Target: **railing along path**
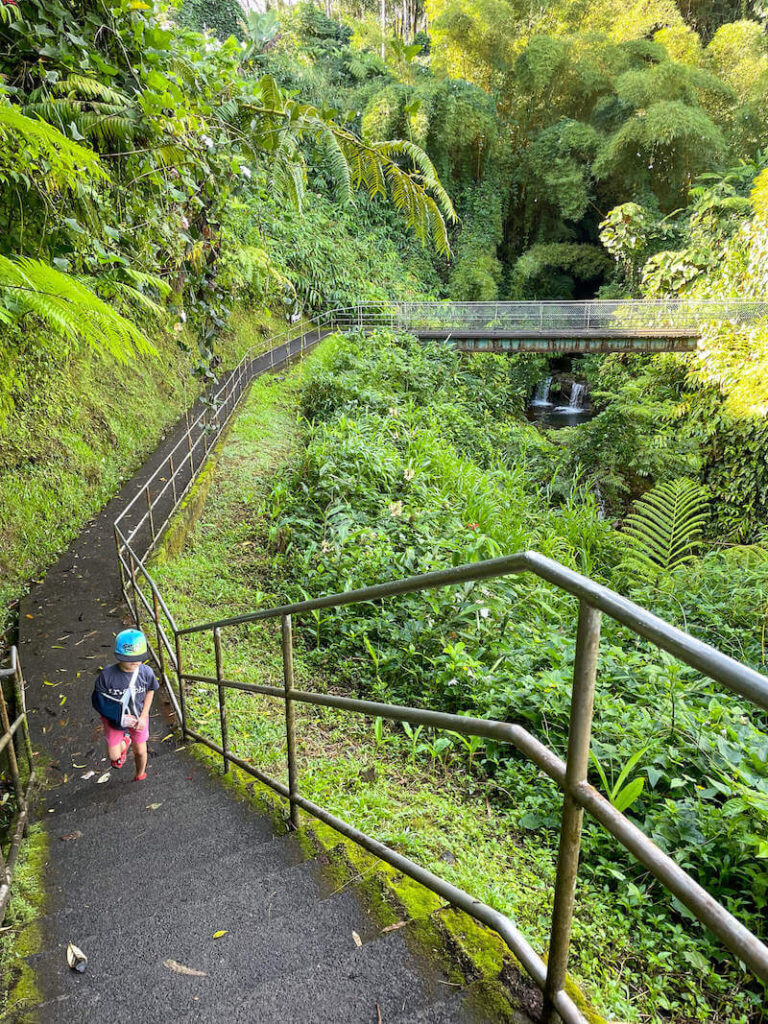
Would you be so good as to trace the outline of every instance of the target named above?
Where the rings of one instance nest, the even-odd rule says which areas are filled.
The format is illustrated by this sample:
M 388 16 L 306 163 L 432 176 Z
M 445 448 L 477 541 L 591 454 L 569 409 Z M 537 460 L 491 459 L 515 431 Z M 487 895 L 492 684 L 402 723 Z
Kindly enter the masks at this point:
M 17 859 L 29 821 L 30 794 L 35 781 L 32 749 L 25 702 L 25 687 L 18 649 L 9 642 L 9 631 L 0 634 L 0 661 L 8 662 L 7 667 L 0 667 L 0 751 L 5 753 L 15 802 L 14 813 L 8 828 L 9 844 L 5 854 L 0 848 L 0 924 L 3 920 L 10 897 L 11 885 Z M 5 688 L 9 682 L 16 716 L 11 722 L 9 714 L 9 704 Z
M 744 964 L 758 978 L 768 983 L 768 948 L 590 783 L 587 776 L 602 617 L 603 613 L 757 707 L 768 710 L 768 678 L 666 622 L 617 593 L 535 552 L 526 552 L 210 622 L 179 629 L 148 569 L 145 559 L 205 461 L 209 449 L 231 416 L 250 378 L 308 349 L 352 310 L 335 311 L 302 326 L 302 335 L 257 358 L 249 354 L 214 396 L 214 401 L 188 429 L 176 450 L 133 499 L 114 526 L 123 593 L 139 627 L 146 617 L 154 634 L 151 650 L 184 734 L 220 754 L 226 772 L 233 763 L 288 800 L 292 826 L 297 826 L 302 809 L 498 932 L 544 994 L 545 1020 L 585 1024 L 585 1017 L 564 989 L 584 812 L 591 815 Z M 510 745 L 552 779 L 564 794 L 548 956 L 545 962 L 509 918 L 301 795 L 297 768 L 294 707 L 297 702 L 481 737 Z M 578 599 L 578 615 L 566 761 L 519 724 L 459 716 L 436 710 L 380 703 L 345 696 L 296 690 L 293 665 L 293 619 L 325 609 L 528 572 Z M 228 740 L 227 690 L 270 696 L 285 703 L 288 786 L 236 755 Z M 223 638 L 228 629 L 268 620 L 280 620 L 284 686 L 274 687 L 226 677 Z M 185 692 L 190 684 L 216 689 L 219 715 L 219 743 L 199 732 L 190 714 Z M 195 634 L 210 634 L 215 658 L 215 677 L 184 670 L 184 639 Z M 173 499 L 162 523 L 153 514 L 170 487 Z M 183 464 L 192 476 L 182 489 L 177 481 Z M 148 508 L 133 524 L 130 520 L 143 500 Z M 358 306 L 356 329 L 365 328 Z

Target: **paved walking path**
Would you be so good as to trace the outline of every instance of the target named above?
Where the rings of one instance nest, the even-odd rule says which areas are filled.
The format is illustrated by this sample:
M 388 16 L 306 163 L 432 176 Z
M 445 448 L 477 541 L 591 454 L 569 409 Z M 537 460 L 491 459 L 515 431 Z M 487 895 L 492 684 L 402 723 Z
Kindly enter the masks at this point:
M 132 760 L 100 784 L 96 781 L 108 770 L 99 722 L 89 703 L 93 679 L 99 667 L 112 661 L 112 637 L 128 622 L 120 594 L 111 524 L 141 483 L 163 462 L 184 431 L 183 421 L 169 433 L 131 481 L 85 529 L 22 604 L 20 641 L 33 743 L 47 767 L 51 788 L 44 792 L 40 814 L 50 835 L 46 912 L 30 963 L 36 969 L 39 993 L 35 1006 L 9 1008 L 9 1020 L 48 1024 L 87 1024 L 124 1019 L 149 1024 L 175 1022 L 345 1024 L 443 1024 L 466 1021 L 529 1020 L 516 1011 L 483 1010 L 482 985 L 462 985 L 413 953 L 410 926 L 384 933 L 350 886 L 331 892 L 323 856 L 307 859 L 301 842 L 233 796 L 170 735 L 168 703 L 160 698 L 152 707 L 148 781 L 134 784 Z M 70 939 L 89 956 L 88 969 L 80 975 L 67 968 L 65 950 Z M 179 965 L 200 973 L 179 973 Z

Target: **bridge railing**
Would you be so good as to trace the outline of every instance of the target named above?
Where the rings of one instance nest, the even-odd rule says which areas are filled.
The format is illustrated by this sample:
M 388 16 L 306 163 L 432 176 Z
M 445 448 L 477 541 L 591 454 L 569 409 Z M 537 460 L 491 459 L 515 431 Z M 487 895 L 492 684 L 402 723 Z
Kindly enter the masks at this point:
M 420 302 L 367 302 L 336 313 L 335 324 L 342 329 L 386 327 L 405 330 L 462 330 L 591 331 L 604 330 L 627 331 L 668 331 L 696 332 L 705 322 L 726 321 L 736 324 L 748 323 L 768 314 L 768 301 L 728 299 L 699 300 L 660 299 L 656 300 L 614 300 L 479 302 L 426 301 Z

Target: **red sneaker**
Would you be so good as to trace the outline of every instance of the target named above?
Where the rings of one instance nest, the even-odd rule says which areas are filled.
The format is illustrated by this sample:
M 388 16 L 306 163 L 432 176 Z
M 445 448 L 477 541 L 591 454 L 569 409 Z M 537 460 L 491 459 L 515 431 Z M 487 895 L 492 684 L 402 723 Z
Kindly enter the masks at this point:
M 148 773 L 144 772 L 142 774 L 138 775 L 135 776 L 134 781 L 143 781 L 147 779 L 147 774 Z
M 130 735 L 126 733 L 125 736 L 125 746 L 119 758 L 115 761 L 111 761 L 112 767 L 116 769 L 122 768 L 126 760 L 128 751 L 132 742 Z

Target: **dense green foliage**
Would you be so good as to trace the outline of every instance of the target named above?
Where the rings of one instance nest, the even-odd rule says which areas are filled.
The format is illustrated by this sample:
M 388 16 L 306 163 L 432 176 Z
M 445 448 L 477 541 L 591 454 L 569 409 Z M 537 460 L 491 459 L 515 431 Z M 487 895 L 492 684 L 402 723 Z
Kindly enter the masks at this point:
M 2 600 L 16 596 L 25 579 L 36 573 L 115 485 L 198 387 L 189 372 L 208 380 L 216 363 L 240 347 L 220 338 L 234 303 L 247 307 L 258 325 L 274 310 L 279 324 L 294 314 L 372 297 L 422 293 L 437 285 L 431 261 L 414 238 L 447 246 L 443 212 L 449 220 L 453 209 L 425 153 L 407 139 L 367 145 L 342 122 L 287 93 L 259 63 L 266 30 L 245 45 L 178 28 L 170 19 L 179 12 L 162 3 L 30 0 L 20 7 L 0 5 L 0 394 Z M 124 404 L 115 412 L 112 391 L 122 386 Z M 412 238 L 403 237 L 403 222 L 414 228 Z
M 282 599 L 339 590 L 531 547 L 628 592 L 667 619 L 764 670 L 765 656 L 756 622 L 765 621 L 768 559 L 758 553 L 687 555 L 705 510 L 695 486 L 672 488 L 678 511 L 674 557 L 627 560 L 625 539 L 600 516 L 594 498 L 575 475 L 563 472 L 561 446 L 552 444 L 519 417 L 521 399 L 541 368 L 532 361 L 477 356 L 468 364 L 451 352 L 381 335 L 335 341 L 303 389 L 303 409 L 308 419 L 306 449 L 295 468 L 275 485 L 269 505 L 276 570 L 291 583 Z M 745 717 L 741 701 L 608 621 L 604 623 L 594 743 L 595 779 L 655 840 L 751 926 L 764 934 L 768 808 L 768 724 L 762 716 Z M 525 723 L 565 754 L 575 622 L 574 602 L 541 581 L 522 577 L 439 591 L 323 613 L 304 634 L 310 663 L 334 666 L 334 677 L 370 697 Z M 602 1002 L 623 1019 L 759 1020 L 763 989 L 750 983 L 716 943 L 671 906 L 648 876 L 612 845 L 597 826 L 589 825 L 582 871 L 590 886 L 604 892 L 605 906 L 621 906 L 636 924 L 620 987 L 611 986 L 595 952 L 596 937 L 587 927 L 577 933 L 578 969 L 601 987 Z M 522 832 L 533 831 L 544 845 L 555 843 L 559 802 L 533 766 L 490 742 L 471 755 L 480 779 Z M 649 538 L 676 505 L 656 499 L 656 522 L 636 511 L 637 536 Z
M 464 300 L 649 295 L 764 297 L 768 292 L 768 54 L 764 4 L 732 0 L 413 0 L 381 10 L 373 0 L 245 14 L 234 3 L 147 0 L 0 0 L 0 599 L 11 599 L 107 497 L 214 368 L 295 315 L 366 299 L 429 296 Z M 598 414 L 584 427 L 548 434 L 522 421 L 525 398 L 548 370 L 545 358 L 460 360 L 453 352 L 386 336 L 333 341 L 302 388 L 306 448 L 268 496 L 270 570 L 282 597 L 334 590 L 532 546 L 629 593 L 664 616 L 764 671 L 768 575 L 768 329 L 764 321 L 706 327 L 699 351 L 689 356 L 589 358 L 580 364 Z M 768 783 L 766 722 L 692 672 L 605 624 L 593 780 L 746 922 L 765 936 Z M 320 675 L 333 663 L 345 683 L 371 695 L 526 723 L 563 752 L 568 721 L 574 609 L 571 602 L 536 580 L 515 579 L 317 617 L 304 641 L 306 664 Z M 576 966 L 606 1010 L 630 1020 L 760 1021 L 762 991 L 591 825 L 583 864 L 587 912 L 576 928 Z M 536 865 L 551 865 L 559 802 L 531 767 L 498 747 L 410 735 L 410 761 L 451 763 L 482 789 L 519 838 L 543 851 Z M 209 561 L 204 593 L 219 595 L 221 565 Z M 245 578 L 231 600 L 253 599 Z

